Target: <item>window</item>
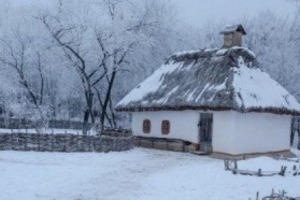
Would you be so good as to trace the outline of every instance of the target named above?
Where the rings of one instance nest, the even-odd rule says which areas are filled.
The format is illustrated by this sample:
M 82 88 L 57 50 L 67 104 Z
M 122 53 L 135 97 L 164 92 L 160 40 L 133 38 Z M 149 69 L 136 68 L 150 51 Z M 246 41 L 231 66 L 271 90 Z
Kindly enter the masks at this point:
M 146 133 L 150 133 L 151 131 L 151 121 L 149 119 L 145 119 L 143 122 L 143 132 Z
M 170 121 L 168 120 L 163 120 L 161 126 L 161 131 L 163 135 L 165 135 L 169 134 L 170 130 Z

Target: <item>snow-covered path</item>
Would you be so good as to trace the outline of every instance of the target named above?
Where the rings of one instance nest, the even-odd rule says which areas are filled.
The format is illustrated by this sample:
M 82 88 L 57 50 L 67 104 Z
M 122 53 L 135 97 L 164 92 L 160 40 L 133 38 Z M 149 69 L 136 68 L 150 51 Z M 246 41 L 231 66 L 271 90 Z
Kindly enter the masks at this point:
M 275 190 L 284 189 L 291 195 L 300 196 L 300 176 L 296 177 L 291 176 L 283 177 L 279 176 L 271 177 L 255 177 L 234 175 L 224 171 L 223 161 L 189 154 L 136 148 L 130 151 L 118 153 L 74 153 L 70 154 L 66 153 L 9 152 L 0 152 L 0 199 L 7 200 L 61 200 L 118 200 L 137 199 L 141 200 L 160 199 L 170 199 L 175 200 L 179 199 L 236 200 L 253 198 L 258 190 L 262 194 L 268 194 L 273 187 Z M 265 164 L 274 162 L 268 158 L 260 158 L 244 164 L 256 167 L 256 165 Z M 279 161 L 284 165 L 289 165 L 289 162 Z

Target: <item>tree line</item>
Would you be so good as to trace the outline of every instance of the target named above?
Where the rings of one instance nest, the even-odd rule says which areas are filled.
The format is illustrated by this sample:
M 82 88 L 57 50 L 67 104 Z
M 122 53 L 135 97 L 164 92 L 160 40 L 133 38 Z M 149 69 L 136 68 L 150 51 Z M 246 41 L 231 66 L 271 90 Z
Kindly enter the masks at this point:
M 222 43 L 219 33 L 225 26 L 225 22 L 211 21 L 203 25 L 200 29 L 183 24 L 179 19 L 173 6 L 168 2 L 161 0 L 90 0 L 84 1 L 62 0 L 56 0 L 43 5 L 30 6 L 26 9 L 16 9 L 8 3 L 1 11 L 7 14 L 0 15 L 0 79 L 1 83 L 0 98 L 0 110 L 2 115 L 34 119 L 40 119 L 45 122 L 50 119 L 76 119 L 88 123 L 100 124 L 101 127 L 108 126 L 114 127 L 126 124 L 126 116 L 115 112 L 114 107 L 119 100 L 131 89 L 160 66 L 165 58 L 177 51 L 215 47 L 221 47 Z M 300 100 L 299 84 L 300 44 L 299 32 L 300 16 L 299 10 L 292 16 L 285 18 L 277 16 L 271 12 L 263 13 L 251 18 L 244 18 L 237 23 L 242 23 L 246 29 L 247 33 L 244 44 L 256 53 L 261 66 L 275 79 Z

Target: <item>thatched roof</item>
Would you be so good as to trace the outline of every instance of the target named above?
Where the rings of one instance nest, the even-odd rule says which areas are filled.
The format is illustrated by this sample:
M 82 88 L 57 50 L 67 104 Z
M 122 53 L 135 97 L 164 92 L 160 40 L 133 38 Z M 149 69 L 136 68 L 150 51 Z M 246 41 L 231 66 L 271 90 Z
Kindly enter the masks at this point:
M 191 52 L 176 54 L 167 59 L 165 63 L 149 77 L 135 88 L 120 101 L 116 107 L 116 111 L 127 111 L 131 112 L 140 111 L 177 110 L 234 110 L 240 112 L 267 112 L 279 114 L 300 114 L 300 106 L 296 99 L 291 95 L 279 84 L 275 81 L 266 73 L 262 71 L 259 67 L 254 53 L 247 49 L 242 47 L 233 47 L 229 49 L 202 50 Z

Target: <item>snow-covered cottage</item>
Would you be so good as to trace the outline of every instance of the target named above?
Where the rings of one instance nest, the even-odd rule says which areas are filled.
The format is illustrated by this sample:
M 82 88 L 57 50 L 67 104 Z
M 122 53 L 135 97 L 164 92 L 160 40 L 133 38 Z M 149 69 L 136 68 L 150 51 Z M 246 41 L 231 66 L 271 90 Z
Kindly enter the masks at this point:
M 220 33 L 224 35 L 224 43 L 222 49 L 207 49 L 175 54 L 168 58 L 163 65 L 122 99 L 117 105 L 116 111 L 132 112 L 132 131 L 137 136 L 179 139 L 190 142 L 196 148 L 205 151 L 235 155 L 258 153 L 289 151 L 289 139 L 291 115 L 300 113 L 300 106 L 296 99 L 259 67 L 255 54 L 245 47 L 241 47 L 242 37 L 246 32 L 241 25 L 227 27 Z

